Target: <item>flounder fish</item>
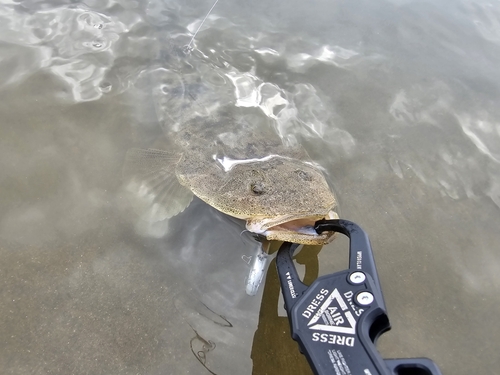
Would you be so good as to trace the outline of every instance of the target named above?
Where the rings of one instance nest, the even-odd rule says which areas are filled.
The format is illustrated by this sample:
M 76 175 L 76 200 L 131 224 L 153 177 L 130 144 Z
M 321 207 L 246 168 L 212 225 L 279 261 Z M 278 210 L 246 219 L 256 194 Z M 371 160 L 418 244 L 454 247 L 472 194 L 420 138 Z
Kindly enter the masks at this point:
M 189 205 L 194 195 L 225 214 L 246 221 L 246 228 L 251 232 L 264 236 L 269 240 L 289 241 L 294 243 L 318 245 L 329 243 L 334 233 L 328 232 L 318 235 L 313 228 L 315 221 L 325 218 L 330 219 L 338 217 L 335 211 L 337 205 L 335 197 L 320 169 L 311 161 L 306 152 L 301 146 L 286 147 L 276 132 L 269 126 L 255 126 L 243 118 L 234 115 L 235 107 L 228 105 L 218 109 L 208 116 L 194 116 L 180 126 L 173 136 L 175 143 L 170 150 L 146 149 L 130 149 L 127 153 L 123 174 L 129 189 L 141 195 L 149 204 L 149 216 L 151 220 L 163 220 L 177 215 Z

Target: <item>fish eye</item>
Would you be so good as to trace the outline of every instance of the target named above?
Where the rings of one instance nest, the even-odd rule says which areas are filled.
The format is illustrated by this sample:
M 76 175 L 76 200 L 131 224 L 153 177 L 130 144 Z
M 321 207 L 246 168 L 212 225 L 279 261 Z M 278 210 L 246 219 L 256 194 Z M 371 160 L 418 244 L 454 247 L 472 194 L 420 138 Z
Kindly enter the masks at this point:
M 253 194 L 256 195 L 260 195 L 264 194 L 265 190 L 264 184 L 259 182 L 255 183 L 253 183 L 250 185 L 250 189 Z
M 306 172 L 302 170 L 299 170 L 295 171 L 302 180 L 307 181 L 312 181 L 312 177 Z

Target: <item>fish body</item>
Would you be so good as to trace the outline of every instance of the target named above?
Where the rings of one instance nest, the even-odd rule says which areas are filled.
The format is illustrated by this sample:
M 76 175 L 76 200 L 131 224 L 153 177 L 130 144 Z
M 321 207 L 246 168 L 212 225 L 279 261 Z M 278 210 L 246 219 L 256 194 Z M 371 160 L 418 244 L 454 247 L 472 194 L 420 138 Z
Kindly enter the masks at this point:
M 154 221 L 164 220 L 182 212 L 195 195 L 221 212 L 246 221 L 246 228 L 271 240 L 287 241 L 304 244 L 326 244 L 332 237 L 333 233 L 318 234 L 313 230 L 314 221 L 325 218 L 337 218 L 335 198 L 321 170 L 311 162 L 307 153 L 301 146 L 286 146 L 272 127 L 267 124 L 255 124 L 255 117 L 243 116 L 233 104 L 221 105 L 206 94 L 210 92 L 198 84 L 187 84 L 183 82 L 181 98 L 176 87 L 161 91 L 163 104 L 158 106 L 160 121 L 178 121 L 168 134 L 176 143 L 169 150 L 141 149 L 128 150 L 124 170 L 124 176 L 128 190 L 142 197 L 148 214 L 142 216 Z M 166 107 L 174 108 L 186 115 L 176 118 L 164 114 Z

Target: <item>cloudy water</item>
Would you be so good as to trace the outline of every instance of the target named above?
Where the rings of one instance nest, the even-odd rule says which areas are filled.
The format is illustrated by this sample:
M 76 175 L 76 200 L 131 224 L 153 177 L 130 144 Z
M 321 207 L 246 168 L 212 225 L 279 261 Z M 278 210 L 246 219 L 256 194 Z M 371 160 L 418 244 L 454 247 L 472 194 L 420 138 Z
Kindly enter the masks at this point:
M 169 220 L 151 222 L 139 217 L 122 184 L 122 169 L 127 150 L 133 147 L 169 149 L 183 123 L 196 115 L 207 115 L 228 102 L 259 131 L 272 131 L 289 147 L 302 144 L 316 164 L 321 167 L 338 195 L 341 217 L 358 223 L 370 236 L 393 329 L 381 337 L 378 347 L 384 357 L 431 357 L 445 374 L 497 373 L 500 366 L 500 324 L 495 314 L 500 310 L 500 70 L 500 1 L 476 1 L 231 1 L 221 0 L 198 32 L 189 54 L 184 48 L 213 4 L 209 1 L 7 1 L 0 3 L 0 373 L 6 374 L 312 374 L 289 334 L 273 263 L 256 296 L 245 294 L 246 278 L 259 246 L 238 220 L 229 218 L 196 198 L 186 210 Z M 307 282 L 345 266 L 346 241 L 339 239 L 323 248 L 308 247 L 296 258 Z M 223 152 L 216 159 L 228 162 Z

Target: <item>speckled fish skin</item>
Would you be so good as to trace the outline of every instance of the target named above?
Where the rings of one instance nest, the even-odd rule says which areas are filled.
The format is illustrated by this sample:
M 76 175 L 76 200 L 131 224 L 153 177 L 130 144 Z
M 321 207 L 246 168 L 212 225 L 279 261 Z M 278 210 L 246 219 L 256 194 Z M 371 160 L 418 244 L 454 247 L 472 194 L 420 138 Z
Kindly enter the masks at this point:
M 209 118 L 198 117 L 184 124 L 176 139 L 179 146 L 183 149 L 182 155 L 176 166 L 176 175 L 181 184 L 190 189 L 195 195 L 220 211 L 248 222 L 257 223 L 262 219 L 274 222 L 281 217 L 288 221 L 303 218 L 321 219 L 328 216 L 330 212 L 336 208 L 336 200 L 321 171 L 311 162 L 305 150 L 301 146 L 289 147 L 284 146 L 280 138 L 271 128 L 260 130 L 243 120 L 236 121 L 229 110 L 217 111 L 217 115 Z M 273 233 L 261 232 L 269 239 L 288 241 L 307 244 L 324 244 L 330 240 L 331 232 L 321 236 L 284 231 Z

